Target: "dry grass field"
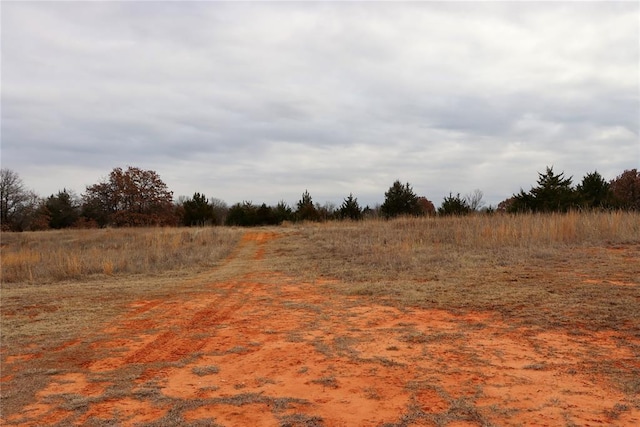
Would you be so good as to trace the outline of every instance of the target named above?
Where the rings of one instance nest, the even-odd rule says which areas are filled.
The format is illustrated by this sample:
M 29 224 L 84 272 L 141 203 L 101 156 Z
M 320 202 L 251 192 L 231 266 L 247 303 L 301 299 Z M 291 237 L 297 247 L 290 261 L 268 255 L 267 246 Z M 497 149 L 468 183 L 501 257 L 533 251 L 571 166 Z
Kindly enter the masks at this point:
M 640 215 L 631 213 L 574 213 L 565 215 L 480 216 L 293 225 L 279 228 L 131 229 L 83 230 L 19 234 L 1 234 L 2 286 L 1 425 L 280 426 L 341 426 L 640 425 Z

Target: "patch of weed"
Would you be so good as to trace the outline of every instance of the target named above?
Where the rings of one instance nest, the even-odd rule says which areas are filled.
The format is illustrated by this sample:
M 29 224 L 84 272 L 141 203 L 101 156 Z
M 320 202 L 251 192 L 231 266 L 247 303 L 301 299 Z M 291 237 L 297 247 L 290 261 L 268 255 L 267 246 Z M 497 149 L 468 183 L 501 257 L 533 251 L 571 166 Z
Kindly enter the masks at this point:
M 304 414 L 297 413 L 280 417 L 279 424 L 280 427 L 322 427 L 325 425 L 322 417 L 316 416 L 312 416 Z
M 363 360 L 381 364 L 382 366 L 389 367 L 406 367 L 406 364 L 399 362 L 393 360 L 386 357 L 380 356 L 375 356 L 375 357 L 368 359 L 363 359 Z
M 381 400 L 381 396 L 378 391 L 378 390 L 372 387 L 368 387 L 363 390 L 366 398 L 372 400 Z
M 196 375 L 201 376 L 205 376 L 219 373 L 221 371 L 220 370 L 217 366 L 213 365 L 208 365 L 204 366 L 199 366 L 193 367 L 191 371 Z
M 297 332 L 291 332 L 287 334 L 286 339 L 287 342 L 291 342 L 295 343 L 304 342 L 304 339 L 301 333 Z
M 258 386 L 261 387 L 267 384 L 276 384 L 276 381 L 269 378 L 259 377 L 255 379 L 255 380 Z
M 335 376 L 325 376 L 327 377 L 322 377 L 318 379 L 312 380 L 311 379 L 311 383 L 318 384 L 323 386 L 323 388 L 330 388 L 335 389 L 339 388 L 339 386 Z
M 529 364 L 522 367 L 522 369 L 533 370 L 542 371 L 547 369 L 547 364 L 545 363 L 532 363 L 534 364 Z
M 627 404 L 616 403 L 613 408 L 609 410 L 605 410 L 605 415 L 608 419 L 613 420 L 615 420 L 619 418 L 621 414 L 631 409 L 630 408 Z
M 249 351 L 250 350 L 243 346 L 236 346 L 226 351 L 225 354 L 239 354 L 249 352 Z

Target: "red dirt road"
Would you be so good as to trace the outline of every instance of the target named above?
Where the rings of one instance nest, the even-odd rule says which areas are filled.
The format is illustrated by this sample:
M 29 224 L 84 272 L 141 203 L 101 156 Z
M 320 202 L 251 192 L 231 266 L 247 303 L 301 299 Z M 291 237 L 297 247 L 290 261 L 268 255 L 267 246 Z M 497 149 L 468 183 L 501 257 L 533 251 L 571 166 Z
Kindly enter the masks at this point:
M 56 349 L 64 372 L 51 377 L 51 382 L 37 393 L 35 401 L 2 422 L 7 425 L 107 425 L 346 426 L 415 425 L 426 426 L 535 425 L 640 425 L 640 410 L 635 402 L 597 369 L 600 360 L 607 360 L 607 366 L 640 366 L 625 341 L 640 345 L 621 331 L 581 334 L 512 327 L 492 312 L 455 315 L 444 311 L 399 309 L 327 292 L 324 287 L 268 273 L 262 266 L 265 249 L 274 235 L 250 232 L 221 269 L 221 277 L 234 276 L 229 280 L 204 284 L 200 293 L 160 300 L 141 300 L 130 305 L 128 312 L 101 329 Z M 3 371 L 8 375 L 20 368 L 26 358 L 17 356 L 8 359 Z

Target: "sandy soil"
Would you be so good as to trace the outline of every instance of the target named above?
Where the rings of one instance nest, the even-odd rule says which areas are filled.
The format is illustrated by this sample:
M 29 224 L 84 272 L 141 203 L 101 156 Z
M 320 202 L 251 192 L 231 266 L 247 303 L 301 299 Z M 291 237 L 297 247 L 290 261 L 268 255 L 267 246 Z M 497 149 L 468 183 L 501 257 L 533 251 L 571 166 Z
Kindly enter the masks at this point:
M 323 287 L 268 273 L 260 268 L 266 245 L 275 235 L 250 232 L 222 268 L 240 272 L 230 280 L 203 285 L 201 293 L 160 300 L 142 300 L 131 304 L 126 314 L 100 329 L 58 348 L 59 363 L 67 368 L 37 393 L 35 401 L 5 420 L 4 424 L 39 425 L 137 425 L 176 425 L 181 424 L 239 426 L 323 426 L 436 425 L 457 426 L 502 425 L 640 425 L 640 411 L 610 380 L 593 369 L 598 360 L 640 365 L 628 348 L 618 344 L 625 331 L 583 333 L 513 327 L 491 312 L 456 315 L 443 311 L 392 308 L 323 291 Z M 8 358 L 3 375 L 10 376 L 32 353 Z

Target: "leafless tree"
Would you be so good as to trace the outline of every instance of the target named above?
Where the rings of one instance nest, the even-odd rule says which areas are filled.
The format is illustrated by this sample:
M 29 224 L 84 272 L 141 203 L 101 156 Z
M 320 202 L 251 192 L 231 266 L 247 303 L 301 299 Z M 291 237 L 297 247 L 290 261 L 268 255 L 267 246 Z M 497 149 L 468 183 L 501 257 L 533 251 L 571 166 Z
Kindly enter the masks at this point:
M 0 170 L 0 223 L 3 230 L 9 230 L 20 231 L 30 229 L 30 225 L 41 200 L 33 191 L 26 189 L 22 180 L 16 172 L 10 169 L 4 168 Z
M 464 200 L 468 206 L 472 211 L 478 211 L 484 207 L 485 203 L 483 200 L 484 195 L 482 191 L 478 189 L 476 189 L 472 192 L 465 195 Z

